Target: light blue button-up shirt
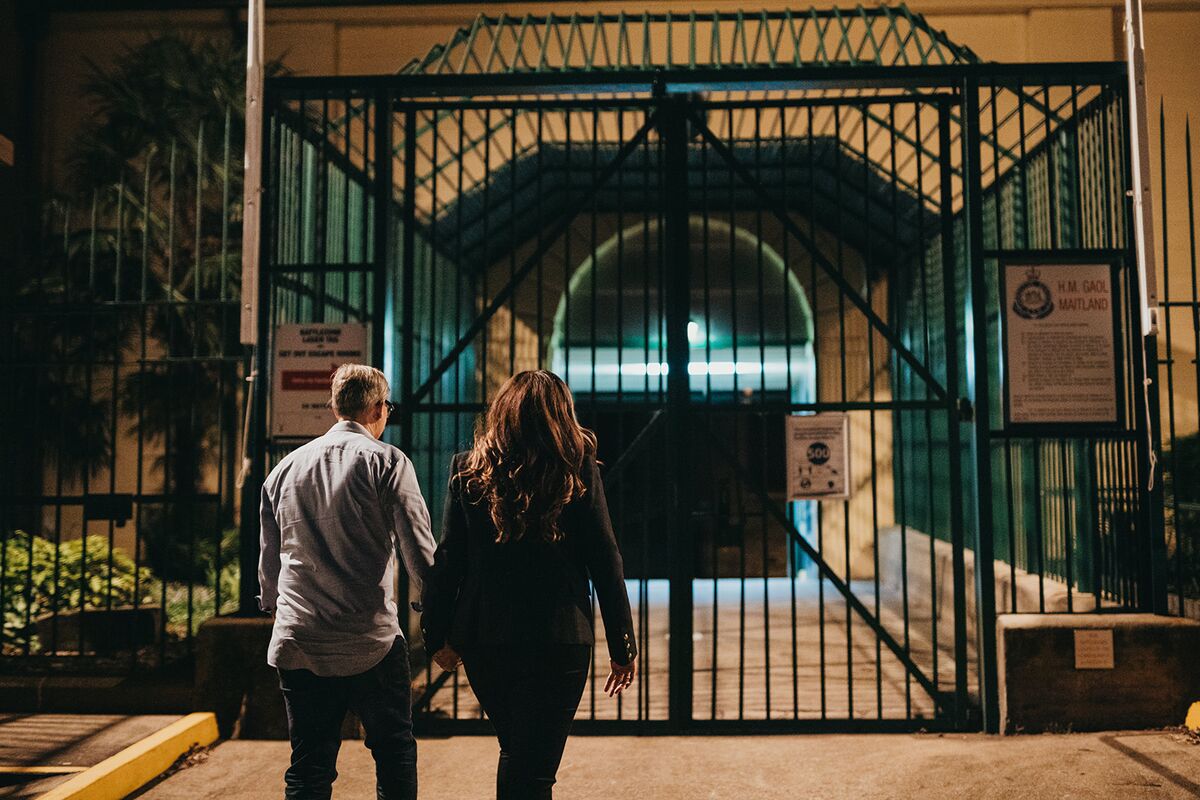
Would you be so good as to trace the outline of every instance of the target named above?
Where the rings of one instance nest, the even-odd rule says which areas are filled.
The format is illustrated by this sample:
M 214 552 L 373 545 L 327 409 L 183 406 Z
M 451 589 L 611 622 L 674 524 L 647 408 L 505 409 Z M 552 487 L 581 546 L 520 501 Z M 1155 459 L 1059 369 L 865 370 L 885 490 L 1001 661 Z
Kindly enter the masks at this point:
M 401 450 L 374 437 L 363 425 L 343 419 L 328 432 L 288 454 L 271 472 L 264 483 L 261 502 L 260 609 L 275 612 L 267 663 L 281 669 L 307 669 L 320 676 L 343 676 L 364 673 L 382 660 L 400 633 L 395 594 L 396 552 L 401 554 L 414 588 L 419 592 L 432 563 L 435 548 L 427 509 L 411 461 Z

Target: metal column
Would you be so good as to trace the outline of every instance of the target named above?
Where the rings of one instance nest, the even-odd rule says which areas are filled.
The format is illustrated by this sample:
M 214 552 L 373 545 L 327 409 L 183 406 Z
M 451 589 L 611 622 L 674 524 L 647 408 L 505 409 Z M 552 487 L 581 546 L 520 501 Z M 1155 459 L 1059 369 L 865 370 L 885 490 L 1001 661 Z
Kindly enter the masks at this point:
M 689 429 L 688 421 L 689 389 L 689 344 L 687 334 L 690 304 L 690 286 L 687 183 L 688 179 L 687 108 L 683 98 L 669 98 L 661 104 L 659 130 L 665 144 L 665 167 L 662 179 L 666 190 L 664 219 L 665 233 L 663 244 L 667 353 L 667 394 L 668 412 L 667 443 L 671 512 L 668 533 L 670 560 L 669 574 L 670 664 L 669 719 L 673 727 L 683 727 L 692 719 L 692 696 L 693 560 L 691 528 Z

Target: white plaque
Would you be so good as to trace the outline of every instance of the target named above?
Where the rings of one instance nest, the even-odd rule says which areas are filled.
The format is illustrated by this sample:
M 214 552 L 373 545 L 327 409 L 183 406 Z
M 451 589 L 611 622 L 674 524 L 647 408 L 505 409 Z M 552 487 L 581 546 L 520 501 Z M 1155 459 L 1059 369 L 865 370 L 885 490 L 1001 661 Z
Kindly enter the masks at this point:
M 273 436 L 287 438 L 310 438 L 324 434 L 335 421 L 329 406 L 331 377 L 336 368 L 345 363 L 368 363 L 368 326 L 361 324 L 283 324 L 275 328 L 271 418 Z
M 846 413 L 822 413 L 813 415 L 795 415 L 786 417 L 788 488 L 789 500 L 820 499 L 839 499 L 849 497 L 849 421 Z
M 1115 424 L 1119 423 L 1117 363 L 1114 330 L 1114 304 L 1113 269 L 1110 264 L 1004 264 L 1007 408 L 1009 424 Z
M 1074 645 L 1075 669 L 1114 669 L 1114 654 L 1113 633 L 1112 629 L 1074 629 Z

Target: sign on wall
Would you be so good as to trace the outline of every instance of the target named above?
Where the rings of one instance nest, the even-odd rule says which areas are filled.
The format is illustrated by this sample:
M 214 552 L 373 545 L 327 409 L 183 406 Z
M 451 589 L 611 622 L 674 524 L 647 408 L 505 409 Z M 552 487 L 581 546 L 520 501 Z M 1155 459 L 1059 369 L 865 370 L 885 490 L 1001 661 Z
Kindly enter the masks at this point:
M 289 438 L 310 438 L 324 434 L 334 422 L 328 403 L 332 372 L 344 363 L 369 363 L 368 350 L 369 334 L 367 324 L 280 324 L 275 328 L 271 415 L 273 436 Z
M 1110 263 L 1005 263 L 1003 269 L 1005 375 L 1007 391 L 1005 399 L 1006 421 L 1010 427 L 1045 425 L 1089 425 L 1112 426 L 1120 423 L 1116 293 L 1114 289 L 1114 266 Z
M 841 499 L 849 497 L 849 419 L 845 413 L 822 413 L 813 415 L 793 415 L 786 417 L 788 488 L 789 500 L 820 499 Z

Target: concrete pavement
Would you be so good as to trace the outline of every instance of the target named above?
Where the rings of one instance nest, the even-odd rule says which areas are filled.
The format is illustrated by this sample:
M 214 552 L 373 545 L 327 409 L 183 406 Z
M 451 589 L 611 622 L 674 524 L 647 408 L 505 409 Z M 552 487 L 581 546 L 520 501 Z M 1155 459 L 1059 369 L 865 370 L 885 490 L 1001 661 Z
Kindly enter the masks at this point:
M 615 797 L 643 800 L 707 799 L 768 800 L 958 799 L 1152 800 L 1200 797 L 1200 746 L 1180 732 L 1144 732 L 994 737 L 972 734 L 755 736 L 751 737 L 575 737 L 568 743 L 555 796 L 570 800 L 610 800 Z M 138 795 L 146 800 L 245 800 L 282 797 L 282 777 L 289 751 L 287 742 L 238 740 L 221 743 L 206 756 Z M 421 800 L 474 800 L 492 797 L 496 743 L 486 736 L 420 740 Z M 342 748 L 334 800 L 373 797 L 373 764 L 361 741 L 347 741 Z

